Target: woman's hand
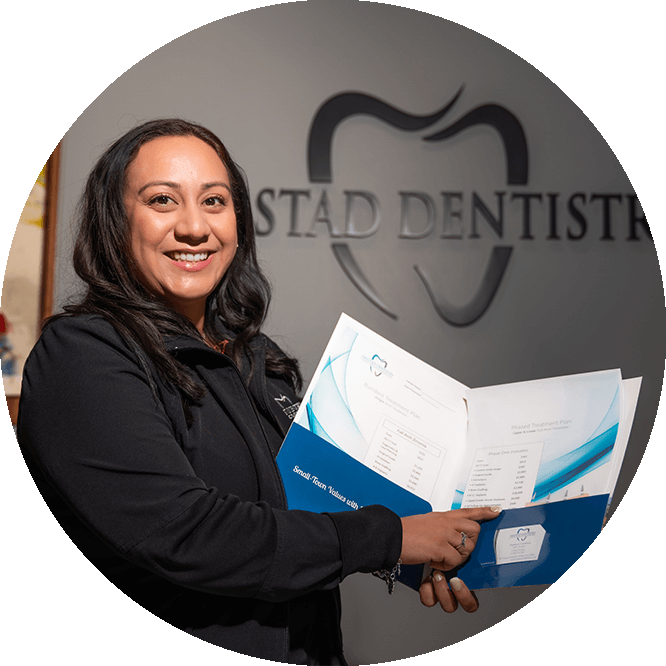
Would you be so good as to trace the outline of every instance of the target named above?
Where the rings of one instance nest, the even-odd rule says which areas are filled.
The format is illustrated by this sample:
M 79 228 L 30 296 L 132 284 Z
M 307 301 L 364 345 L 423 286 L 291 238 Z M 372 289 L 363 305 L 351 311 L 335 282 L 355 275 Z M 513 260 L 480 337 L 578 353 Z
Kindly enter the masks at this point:
M 501 510 L 498 506 L 461 509 L 445 512 L 436 512 L 401 518 L 403 530 L 402 550 L 400 558 L 403 564 L 414 564 L 429 563 L 433 568 L 448 571 L 461 565 L 473 551 L 480 531 L 479 521 L 491 520 L 497 517 Z
M 458 567 L 469 557 L 475 546 L 480 530 L 479 521 L 491 520 L 497 517 L 501 511 L 501 507 L 486 507 L 471 509 L 462 509 L 446 512 L 437 512 L 402 518 L 403 538 L 401 561 L 405 564 L 429 563 L 434 569 L 432 576 L 423 582 L 419 590 L 421 602 L 430 608 L 438 603 L 447 614 L 456 611 L 459 605 L 467 612 L 475 612 L 479 605 L 476 597 L 459 578 L 452 578 L 448 583 L 442 571 L 447 571 Z

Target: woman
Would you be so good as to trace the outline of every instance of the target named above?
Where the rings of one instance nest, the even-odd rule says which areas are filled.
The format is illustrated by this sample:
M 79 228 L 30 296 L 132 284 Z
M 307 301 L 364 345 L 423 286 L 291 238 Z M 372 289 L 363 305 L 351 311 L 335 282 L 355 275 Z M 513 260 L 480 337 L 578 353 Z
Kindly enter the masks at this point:
M 88 286 L 82 301 L 49 321 L 26 364 L 17 435 L 37 484 L 63 528 L 89 559 L 127 595 L 164 620 L 204 640 L 244 654 L 288 663 L 343 664 L 338 583 L 351 572 L 392 572 L 399 563 L 434 562 L 437 569 L 449 570 L 464 561 L 475 545 L 480 521 L 497 516 L 492 509 L 464 510 L 403 518 L 378 505 L 330 515 L 288 510 L 275 458 L 290 421 L 273 399 L 286 394 L 296 402 L 301 379 L 297 363 L 260 332 L 269 301 L 269 287 L 257 264 L 252 215 L 245 180 L 218 138 L 202 127 L 179 120 L 156 120 L 133 129 L 106 150 L 90 174 L 80 207 L 80 226 L 74 254 L 75 271 Z M 421 587 L 422 602 L 452 612 L 460 603 L 468 612 L 477 609 L 476 599 L 457 578 L 452 591 L 440 574 Z

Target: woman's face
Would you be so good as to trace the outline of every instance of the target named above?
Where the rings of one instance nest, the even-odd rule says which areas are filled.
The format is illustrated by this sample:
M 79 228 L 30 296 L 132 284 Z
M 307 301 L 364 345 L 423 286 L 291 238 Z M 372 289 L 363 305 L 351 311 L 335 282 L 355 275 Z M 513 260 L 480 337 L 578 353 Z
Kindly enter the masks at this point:
M 124 203 L 130 226 L 132 253 L 140 273 L 139 277 L 146 288 L 202 328 L 206 297 L 215 289 L 233 260 L 237 246 L 237 225 L 227 169 L 211 146 L 197 138 L 173 136 L 157 138 L 143 145 L 127 171 Z

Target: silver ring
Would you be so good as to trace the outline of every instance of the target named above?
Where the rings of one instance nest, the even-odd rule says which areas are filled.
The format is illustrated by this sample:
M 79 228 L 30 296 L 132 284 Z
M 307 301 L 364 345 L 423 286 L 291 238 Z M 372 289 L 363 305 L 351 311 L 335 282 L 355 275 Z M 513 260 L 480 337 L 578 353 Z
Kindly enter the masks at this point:
M 462 540 L 460 545 L 455 547 L 455 548 L 459 550 L 465 547 L 466 542 L 468 537 L 464 532 L 459 533 L 461 534 Z

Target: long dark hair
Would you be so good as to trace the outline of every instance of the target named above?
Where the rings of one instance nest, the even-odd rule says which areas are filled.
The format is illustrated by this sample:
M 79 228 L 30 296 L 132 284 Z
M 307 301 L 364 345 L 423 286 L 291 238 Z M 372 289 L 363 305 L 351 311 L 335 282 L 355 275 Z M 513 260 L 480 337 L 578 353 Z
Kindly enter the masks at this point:
M 163 336 L 184 334 L 201 337 L 194 324 L 146 290 L 139 280 L 131 250 L 129 225 L 123 201 L 128 167 L 136 157 L 141 146 L 159 137 L 194 136 L 214 148 L 228 172 L 237 223 L 238 248 L 235 256 L 223 279 L 207 300 L 204 333 L 208 340 L 219 342 L 219 333 L 214 321 L 219 317 L 234 336 L 226 351 L 240 368 L 243 356 L 253 359 L 250 343 L 259 333 L 266 316 L 271 296 L 271 289 L 257 262 L 254 224 L 248 187 L 243 173 L 217 136 L 200 125 L 180 119 L 156 119 L 135 127 L 110 146 L 99 159 L 89 175 L 78 209 L 79 227 L 73 256 L 74 270 L 87 286 L 87 292 L 80 302 L 65 306 L 64 313 L 55 317 L 83 314 L 98 314 L 103 316 L 127 339 L 140 346 L 152 360 L 163 379 L 177 387 L 185 401 L 196 401 L 206 391 L 165 348 Z M 266 372 L 285 378 L 296 391 L 300 390 L 302 381 L 297 361 L 270 347 L 266 357 Z

